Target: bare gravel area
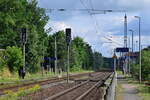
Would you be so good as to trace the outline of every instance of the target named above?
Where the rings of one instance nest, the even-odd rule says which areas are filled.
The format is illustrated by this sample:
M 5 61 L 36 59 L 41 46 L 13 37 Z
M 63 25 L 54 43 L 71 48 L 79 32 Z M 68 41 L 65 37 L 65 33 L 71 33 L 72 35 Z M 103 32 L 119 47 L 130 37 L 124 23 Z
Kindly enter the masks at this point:
M 72 87 L 76 85 L 75 83 L 69 83 L 71 84 L 63 83 L 62 84 L 56 85 L 48 88 L 42 89 L 36 92 L 26 96 L 20 98 L 20 100 L 44 100 L 44 99 L 53 95 L 64 90 Z
M 53 100 L 74 100 L 81 95 L 86 91 L 92 87 L 95 83 L 91 82 L 88 82 L 88 83 L 71 91 L 69 93 L 65 94 L 64 95 L 59 97 Z

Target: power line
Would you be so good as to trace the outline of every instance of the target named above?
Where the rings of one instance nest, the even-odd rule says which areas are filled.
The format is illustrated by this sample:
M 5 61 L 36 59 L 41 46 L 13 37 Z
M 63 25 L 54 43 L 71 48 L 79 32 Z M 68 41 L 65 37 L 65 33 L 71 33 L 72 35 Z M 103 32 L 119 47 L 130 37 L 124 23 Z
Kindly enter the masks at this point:
M 91 17 L 94 19 L 96 27 L 97 28 L 96 31 L 98 33 L 99 24 L 97 20 L 96 16 L 91 14 Z M 89 0 L 89 2 L 91 6 L 91 7 L 94 11 L 94 7 L 92 1 L 93 0 Z
M 91 16 L 91 12 L 90 12 L 88 7 L 86 6 L 82 0 L 80 0 L 81 3 L 87 10 L 88 8 L 88 12 L 92 20 L 93 19 L 94 19 L 92 15 Z M 96 33 L 98 33 L 97 27 L 95 25 Z
M 119 45 L 124 45 L 122 44 L 117 41 L 115 41 L 108 37 L 103 37 L 106 39 L 109 41 L 110 41 Z
M 94 25 L 96 30 L 96 33 L 98 33 L 98 24 L 96 19 L 95 16 L 92 16 L 91 12 L 88 10 L 89 16 L 90 14 L 91 19 L 93 19 L 95 23 Z M 82 0 L 80 0 L 81 3 L 86 9 L 89 9 L 84 3 Z M 91 4 L 91 10 L 95 10 L 94 9 L 91 1 L 90 6 Z
M 69 11 L 76 11 L 89 12 L 91 14 L 106 14 L 108 12 L 125 12 L 125 10 L 111 10 L 107 9 L 109 10 L 105 9 L 107 10 L 103 9 L 105 10 L 99 9 L 87 9 L 89 8 L 85 9 L 72 9 L 58 8 L 59 9 L 49 8 L 50 9 L 47 8 L 45 9 L 46 13 L 50 13 L 54 11 L 58 11 L 62 12 Z

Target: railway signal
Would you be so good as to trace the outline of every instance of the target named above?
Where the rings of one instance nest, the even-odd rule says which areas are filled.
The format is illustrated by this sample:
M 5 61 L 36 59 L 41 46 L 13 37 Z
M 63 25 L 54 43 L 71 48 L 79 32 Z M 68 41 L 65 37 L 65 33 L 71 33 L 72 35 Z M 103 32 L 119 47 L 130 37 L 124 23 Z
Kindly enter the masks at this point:
M 116 70 L 116 61 L 117 57 L 115 51 L 117 50 L 115 49 L 114 48 L 114 53 L 112 58 L 114 59 L 114 73 Z
M 27 41 L 27 29 L 26 28 L 22 28 L 21 31 L 21 40 L 22 44 L 25 44 Z
M 70 45 L 71 39 L 71 28 L 66 28 L 65 32 L 66 34 L 66 39 L 67 47 L 68 55 L 68 59 L 67 64 L 68 62 L 67 71 L 67 84 L 69 81 L 69 72 L 70 68 L 69 70 L 70 65 L 69 58 L 70 60 L 69 56 L 70 52 L 69 51 L 70 47 L 69 49 Z
M 66 40 L 67 46 L 69 46 L 71 41 L 71 28 L 66 28 Z

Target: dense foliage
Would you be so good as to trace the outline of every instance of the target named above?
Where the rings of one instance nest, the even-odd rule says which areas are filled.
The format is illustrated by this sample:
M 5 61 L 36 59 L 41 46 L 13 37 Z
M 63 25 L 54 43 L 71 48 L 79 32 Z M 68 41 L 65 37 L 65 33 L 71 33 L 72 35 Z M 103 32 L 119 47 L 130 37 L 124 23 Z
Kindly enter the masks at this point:
M 26 47 L 26 65 L 27 70 L 31 72 L 31 71 L 36 72 L 39 67 L 42 55 L 42 51 L 47 49 L 45 48 L 47 47 L 43 47 L 43 42 L 41 41 L 46 41 L 47 35 L 45 31 L 44 32 L 44 27 L 46 24 L 48 20 L 48 18 L 45 14 L 44 9 L 37 7 L 37 3 L 36 0 L 29 0 L 31 1 L 23 0 L 0 0 L 0 41 L 0 48 L 5 49 L 8 47 L 6 46 L 17 46 L 21 48 L 22 48 L 22 45 L 20 39 L 20 29 L 25 27 L 26 28 L 28 29 L 28 37 Z
M 94 64 L 95 64 L 97 69 L 100 69 L 103 65 L 103 59 L 101 54 L 97 52 L 93 52 L 91 46 L 85 42 L 84 41 L 83 39 L 79 37 L 74 37 L 72 41 L 70 47 L 70 67 L 71 71 L 79 71 L 83 69 L 88 70 L 94 70 Z M 66 70 L 67 60 L 67 46 L 65 40 L 65 36 L 64 31 L 60 31 L 55 33 L 54 34 L 49 36 L 49 45 L 47 49 L 47 56 L 54 58 L 55 47 L 54 42 L 55 44 L 55 39 L 56 37 L 57 45 L 57 58 L 58 68 L 59 68 L 65 71 Z M 52 61 L 51 64 L 54 68 L 54 61 Z M 96 57 L 94 63 L 94 56 Z
M 45 13 L 45 10 L 37 6 L 37 1 L 35 0 L 0 0 L 0 49 L 1 49 L 5 50 L 3 51 L 0 50 L 0 70 L 1 70 L 5 67 L 6 67 L 12 72 L 16 72 L 22 65 L 22 48 L 23 46 L 21 42 L 21 28 L 27 28 L 27 40 L 25 52 L 26 52 L 25 59 L 26 57 L 26 65 L 25 67 L 27 71 L 33 73 L 39 71 L 41 66 L 43 66 L 43 59 L 44 57 L 55 58 L 54 51 L 55 53 L 55 39 L 56 37 L 57 51 L 57 61 L 58 69 L 60 69 L 64 71 L 66 71 L 67 61 L 67 46 L 66 44 L 64 31 L 60 31 L 55 33 L 51 35 L 48 35 L 48 31 L 52 30 L 50 29 L 45 31 L 45 25 L 46 25 L 49 18 L 48 17 Z M 91 46 L 87 43 L 81 38 L 79 37 L 75 37 L 74 39 L 73 37 L 70 47 L 70 70 L 73 71 L 79 71 L 83 69 L 88 70 L 99 70 L 104 64 L 103 58 L 101 54 L 97 52 L 93 52 Z M 50 60 L 49 65 L 52 68 L 54 68 L 54 60 Z
M 142 71 L 141 69 L 142 73 L 142 75 L 141 73 L 142 77 L 142 80 L 150 80 L 150 47 L 147 47 L 149 48 L 144 48 L 146 49 L 142 50 L 142 64 L 141 62 L 142 66 L 141 65 Z M 139 63 L 139 58 L 140 57 L 136 58 L 134 62 L 131 66 L 131 71 L 134 76 L 136 76 L 137 79 L 139 76 L 139 67 L 140 69 L 139 65 L 138 61 Z
M 20 68 L 21 65 L 22 67 L 22 61 L 23 63 L 22 59 L 23 57 L 22 56 L 22 52 L 20 48 L 16 47 L 12 46 L 14 47 L 10 47 L 8 46 L 5 51 L 5 59 L 7 63 L 7 65 L 9 69 L 11 72 L 16 71 Z

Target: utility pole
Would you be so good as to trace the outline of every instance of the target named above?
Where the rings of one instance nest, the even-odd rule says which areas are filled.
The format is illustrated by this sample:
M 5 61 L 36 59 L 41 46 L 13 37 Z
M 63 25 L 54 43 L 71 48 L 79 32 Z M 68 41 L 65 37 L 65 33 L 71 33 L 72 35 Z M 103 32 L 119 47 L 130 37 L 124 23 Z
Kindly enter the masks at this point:
M 133 56 L 133 52 L 135 52 L 133 50 L 134 46 L 133 48 L 134 43 L 133 45 L 134 39 L 134 34 L 133 36 L 134 31 L 132 29 L 128 30 L 131 31 L 132 37 L 132 54 L 131 52 L 132 55 L 130 56 Z M 132 65 L 133 63 L 133 57 L 132 59 Z M 130 69 L 129 72 L 130 74 Z
M 22 28 L 21 31 L 21 39 L 23 47 L 23 70 L 25 73 L 25 45 L 27 41 L 27 29 L 26 28 Z
M 139 80 L 141 84 L 141 73 L 142 75 L 141 70 L 141 17 L 137 16 L 134 17 L 137 18 L 138 18 L 139 22 L 139 68 L 140 66 L 139 70 L 140 68 L 139 73 Z
M 44 74 L 44 38 L 42 42 L 43 51 L 42 54 L 43 52 L 43 56 L 42 69 L 42 77 Z
M 71 35 L 71 28 L 66 28 L 66 39 L 67 47 L 68 55 L 67 59 L 68 57 L 67 62 L 68 66 L 67 67 L 67 83 L 69 83 L 69 77 L 70 65 L 70 61 L 69 63 L 70 57 L 69 58 L 70 54 L 70 49 Z
M 69 63 L 70 56 L 69 58 L 70 54 L 70 50 L 68 49 L 70 49 L 68 45 L 67 47 L 68 54 L 67 59 L 68 57 L 67 64 L 68 64 L 67 69 L 67 83 L 69 83 L 69 78 L 70 66 L 70 61 Z
M 127 17 L 125 13 L 124 20 L 124 47 L 127 48 Z M 124 70 L 125 68 L 124 73 L 127 73 L 127 69 L 128 59 L 126 57 L 124 67 L 125 67 Z M 125 53 L 124 55 L 126 55 Z
M 124 47 L 127 47 L 127 17 L 125 13 L 124 20 Z
M 133 36 L 134 31 L 132 29 L 128 30 L 131 32 L 132 36 L 132 54 L 133 52 L 133 47 L 134 49 L 133 45 L 134 37 L 133 38 L 134 34 Z
M 55 38 L 55 74 L 57 74 L 57 44 L 56 35 Z
M 114 56 L 113 54 L 114 63 L 114 72 L 116 72 L 116 61 L 117 57 L 115 52 L 115 48 L 114 50 Z
M 133 43 L 134 39 L 133 34 L 133 30 L 132 32 L 132 54 L 134 52 L 133 49 Z
M 94 62 L 94 71 L 96 71 L 96 62 L 95 55 L 95 51 L 94 49 L 94 54 L 93 58 Z
M 26 62 L 25 57 L 25 44 L 23 44 L 23 68 L 25 71 L 25 60 Z
M 128 57 L 128 72 L 130 75 L 130 58 L 131 56 L 130 53 L 131 55 L 130 51 L 131 47 L 130 49 L 130 35 L 128 38 L 128 43 L 129 41 L 128 45 L 129 43 L 128 48 L 129 48 Z

